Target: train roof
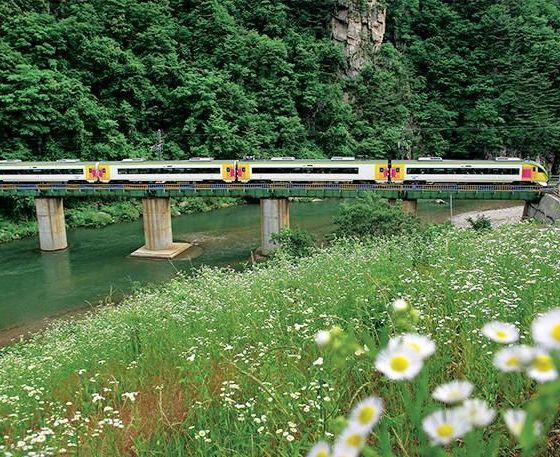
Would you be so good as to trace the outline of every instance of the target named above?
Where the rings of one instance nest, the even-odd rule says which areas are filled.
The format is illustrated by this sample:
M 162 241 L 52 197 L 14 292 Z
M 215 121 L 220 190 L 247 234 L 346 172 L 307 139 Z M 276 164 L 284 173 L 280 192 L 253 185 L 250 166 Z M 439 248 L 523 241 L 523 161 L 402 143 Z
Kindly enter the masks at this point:
M 242 159 L 216 160 L 208 158 L 196 158 L 189 160 L 182 160 L 162 161 L 131 159 L 120 161 L 105 161 L 101 160 L 83 161 L 71 159 L 47 162 L 43 161 L 32 161 L 0 160 L 0 167 L 9 166 L 59 167 L 67 167 L 93 165 L 97 163 L 113 166 L 139 166 L 183 165 L 230 164 L 236 161 L 240 163 L 253 165 L 266 164 L 273 164 L 279 166 L 293 164 L 326 164 L 339 166 L 343 165 L 382 164 L 388 163 L 388 159 L 373 160 L 344 158 L 326 159 L 316 159 L 310 160 L 285 158 L 272 160 L 268 159 Z M 473 164 L 503 166 L 512 166 L 524 164 L 529 164 L 544 167 L 541 163 L 529 160 L 448 160 L 444 159 L 410 160 L 391 159 L 392 164 L 419 164 L 427 166 L 434 166 L 444 164 L 458 165 L 463 164 Z

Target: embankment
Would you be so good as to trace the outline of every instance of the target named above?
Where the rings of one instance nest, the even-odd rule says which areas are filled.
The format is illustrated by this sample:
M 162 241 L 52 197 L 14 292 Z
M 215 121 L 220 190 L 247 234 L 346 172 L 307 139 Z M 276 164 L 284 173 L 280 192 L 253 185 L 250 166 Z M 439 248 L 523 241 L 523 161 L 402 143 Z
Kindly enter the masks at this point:
M 314 442 L 338 431 L 336 417 L 347 415 L 356 400 L 375 393 L 387 401 L 382 426 L 395 446 L 414 453 L 418 442 L 425 439 L 421 428 L 412 426 L 402 394 L 409 384 L 385 379 L 374 368 L 373 357 L 396 329 L 387 308 L 396 297 L 405 297 L 421 314 L 416 330 L 435 339 L 437 352 L 426 364 L 422 378 L 430 387 L 455 378 L 468 379 L 475 385 L 475 396 L 486 398 L 495 409 L 522 405 L 534 392 L 534 384 L 521 374 L 502 379 L 492 365 L 492 350 L 478 330 L 491 319 L 518 324 L 528 344 L 529 323 L 536 313 L 559 305 L 560 277 L 557 254 L 560 249 L 560 227 L 519 224 L 481 233 L 438 227 L 420 235 L 370 242 L 339 244 L 300 261 L 280 258 L 242 273 L 228 270 L 203 269 L 194 277 L 180 277 L 162 287 L 142 290 L 117 308 L 110 307 L 76 322 L 59 322 L 30 341 L 0 350 L 0 413 L 1 452 L 51 454 L 80 451 L 80 455 L 232 455 L 287 456 L 304 454 Z M 337 325 L 352 343 L 345 349 L 320 350 L 314 342 L 316 332 Z M 499 419 L 487 430 L 504 452 L 516 448 Z M 429 412 L 437 407 L 427 394 L 420 406 Z

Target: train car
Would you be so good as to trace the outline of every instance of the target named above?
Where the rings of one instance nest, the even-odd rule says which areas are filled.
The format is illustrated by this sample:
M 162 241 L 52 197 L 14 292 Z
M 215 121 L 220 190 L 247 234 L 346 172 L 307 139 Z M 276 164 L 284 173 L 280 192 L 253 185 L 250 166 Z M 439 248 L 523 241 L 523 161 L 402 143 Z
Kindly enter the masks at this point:
M 278 157 L 267 160 L 245 160 L 237 162 L 237 180 L 243 182 L 305 182 L 310 183 L 333 182 L 342 182 L 357 183 L 366 182 L 370 183 L 377 182 L 387 182 L 389 174 L 388 160 L 370 161 L 357 160 L 352 157 L 334 157 L 329 160 L 297 160 L 292 157 Z
M 69 183 L 92 182 L 96 179 L 87 174 L 96 167 L 90 163 L 81 162 L 76 159 L 66 159 L 53 162 L 24 162 L 16 160 L 0 160 L 0 182 L 13 183 Z
M 447 160 L 437 157 L 427 157 L 412 161 L 392 161 L 390 170 L 395 170 L 391 177 L 391 181 L 397 183 L 410 183 L 427 184 L 431 183 L 496 184 L 533 184 L 545 186 L 548 180 L 548 175 L 543 166 L 536 162 L 512 158 L 498 158 L 494 160 L 480 161 L 467 161 Z
M 192 158 L 185 161 L 171 161 L 159 162 L 140 159 L 125 159 L 120 162 L 106 162 L 102 165 L 106 168 L 105 178 L 100 180 L 104 182 L 165 182 L 169 183 L 190 182 L 233 182 L 236 178 L 235 160 L 215 160 L 211 158 Z

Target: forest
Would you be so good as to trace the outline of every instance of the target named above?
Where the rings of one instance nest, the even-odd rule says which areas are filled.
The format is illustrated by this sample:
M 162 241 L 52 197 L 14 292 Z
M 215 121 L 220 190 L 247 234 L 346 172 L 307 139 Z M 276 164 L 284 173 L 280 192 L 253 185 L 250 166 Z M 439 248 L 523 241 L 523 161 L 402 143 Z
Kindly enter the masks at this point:
M 68 158 L 118 160 L 128 157 L 179 159 L 202 155 L 220 158 L 286 155 L 309 158 L 349 155 L 376 158 L 413 158 L 426 155 L 453 158 L 486 158 L 498 155 L 517 156 L 540 160 L 556 173 L 560 163 L 560 4 L 559 0 L 378 0 L 245 0 L 8 0 L 0 3 L 0 159 L 49 160 Z M 372 51 L 359 75 L 347 75 L 344 50 L 332 38 L 331 22 L 335 9 L 349 3 L 386 10 L 386 27 L 382 44 Z

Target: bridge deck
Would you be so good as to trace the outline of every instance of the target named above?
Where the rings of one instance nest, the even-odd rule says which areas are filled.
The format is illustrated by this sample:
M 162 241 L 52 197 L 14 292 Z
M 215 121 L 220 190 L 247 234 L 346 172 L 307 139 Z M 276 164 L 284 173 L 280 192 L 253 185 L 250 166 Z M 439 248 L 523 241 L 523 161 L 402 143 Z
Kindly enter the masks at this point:
M 445 199 L 451 196 L 455 199 L 515 200 L 538 201 L 545 193 L 556 192 L 556 187 L 550 187 L 515 185 L 470 185 L 456 184 L 434 185 L 370 184 L 327 183 L 323 184 L 277 183 L 251 183 L 179 184 L 157 183 L 132 184 L 10 184 L 4 183 L 0 185 L 0 196 L 71 197 L 112 196 L 139 197 L 177 197 L 192 196 L 215 197 L 243 197 L 266 198 L 299 197 L 324 198 L 352 198 L 372 191 L 384 198 L 409 199 Z

